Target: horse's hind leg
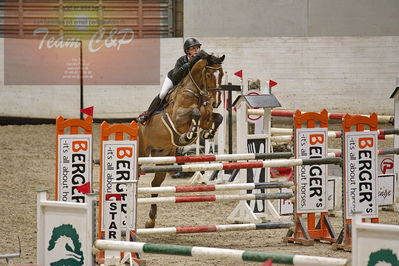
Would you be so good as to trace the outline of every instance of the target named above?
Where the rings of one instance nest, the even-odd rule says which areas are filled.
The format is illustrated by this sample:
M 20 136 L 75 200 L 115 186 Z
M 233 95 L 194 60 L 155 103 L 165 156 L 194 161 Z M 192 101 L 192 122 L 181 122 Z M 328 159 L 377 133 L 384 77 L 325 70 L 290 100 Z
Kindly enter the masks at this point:
M 211 139 L 214 137 L 217 130 L 223 120 L 223 116 L 218 113 L 212 113 L 212 125 L 210 129 L 204 130 L 201 133 L 201 138 L 206 139 Z
M 151 228 L 155 227 L 155 225 L 157 214 L 157 206 L 156 204 L 152 204 L 150 208 L 149 217 L 150 219 L 145 223 L 145 227 L 147 228 Z M 166 173 L 156 173 L 154 178 L 152 181 L 151 186 L 154 187 L 160 187 L 164 180 L 166 176 Z M 153 151 L 152 154 L 153 157 L 160 156 L 171 156 L 175 155 L 175 151 L 174 149 L 171 151 L 166 151 L 168 152 L 162 151 Z M 158 194 L 151 194 L 151 197 L 158 197 Z

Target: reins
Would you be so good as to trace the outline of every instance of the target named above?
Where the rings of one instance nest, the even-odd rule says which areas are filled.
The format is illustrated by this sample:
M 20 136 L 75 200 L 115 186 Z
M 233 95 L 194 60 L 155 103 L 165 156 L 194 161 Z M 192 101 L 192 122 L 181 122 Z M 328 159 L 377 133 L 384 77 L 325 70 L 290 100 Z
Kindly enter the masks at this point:
M 218 90 L 218 88 L 207 88 L 206 77 L 205 73 L 202 75 L 205 75 L 205 85 L 206 87 L 202 90 L 195 81 L 191 73 L 191 70 L 189 70 L 189 76 L 191 80 L 192 81 L 199 92 L 200 96 L 206 96 L 208 95 L 208 91 Z M 218 67 L 205 66 L 205 69 L 219 70 L 219 72 L 221 68 L 222 70 L 222 66 Z M 191 90 L 190 92 L 192 92 Z

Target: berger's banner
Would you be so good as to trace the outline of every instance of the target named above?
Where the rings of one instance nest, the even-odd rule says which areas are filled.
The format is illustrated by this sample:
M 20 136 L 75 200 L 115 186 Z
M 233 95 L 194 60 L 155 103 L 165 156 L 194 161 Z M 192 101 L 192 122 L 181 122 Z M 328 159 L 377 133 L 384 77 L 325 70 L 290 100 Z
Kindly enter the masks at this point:
M 321 165 L 302 165 L 296 167 L 297 199 L 297 213 L 327 212 L 328 207 L 327 200 L 327 164 Z M 327 132 L 327 128 L 301 128 L 296 130 L 296 158 L 301 159 L 313 159 L 326 158 L 327 152 L 327 143 L 328 137 Z
M 345 132 L 344 157 L 345 163 L 346 201 L 346 219 L 352 219 L 355 213 L 360 213 L 363 218 L 378 218 L 378 183 L 377 148 L 377 131 L 370 131 L 366 132 Z
M 97 0 L 83 1 L 48 1 L 20 1 L 20 6 L 15 6 L 15 1 L 9 1 L 5 2 L 4 43 L 4 77 L 5 85 L 78 85 L 82 83 L 86 85 L 159 85 L 160 69 L 160 44 L 162 9 L 161 1 L 103 1 Z
M 85 203 L 85 195 L 79 187 L 86 186 L 90 189 L 92 182 L 92 136 L 88 134 L 78 134 L 74 135 L 58 135 L 58 189 L 58 201 Z
M 106 194 L 119 194 L 121 197 L 121 222 L 122 229 L 126 229 L 128 213 L 127 212 L 128 197 L 127 184 L 120 182 L 136 180 L 136 171 L 137 167 L 136 162 L 136 157 L 137 142 L 125 140 L 123 141 L 109 141 L 103 141 L 103 147 L 102 178 L 103 178 L 102 185 L 102 224 L 102 231 L 106 230 L 105 226 L 107 221 L 115 215 L 115 211 L 107 207 L 106 200 Z M 131 220 L 129 227 L 134 224 L 134 218 L 133 211 L 132 209 Z M 116 184 L 114 181 L 120 181 Z M 130 193 L 134 193 L 131 190 Z

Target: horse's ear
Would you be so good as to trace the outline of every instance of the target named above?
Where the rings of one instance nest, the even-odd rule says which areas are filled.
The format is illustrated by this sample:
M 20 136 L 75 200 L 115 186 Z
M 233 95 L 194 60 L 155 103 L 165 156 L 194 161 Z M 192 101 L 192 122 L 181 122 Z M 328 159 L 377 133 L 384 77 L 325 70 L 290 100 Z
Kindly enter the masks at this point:
M 225 57 L 225 55 L 223 55 L 219 58 L 219 62 L 222 63 L 224 61 Z

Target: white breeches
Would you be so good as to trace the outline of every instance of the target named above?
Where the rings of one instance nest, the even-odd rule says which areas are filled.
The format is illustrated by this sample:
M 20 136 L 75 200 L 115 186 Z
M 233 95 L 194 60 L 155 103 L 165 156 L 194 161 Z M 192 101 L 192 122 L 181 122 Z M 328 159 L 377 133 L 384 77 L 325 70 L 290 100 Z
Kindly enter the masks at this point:
M 161 92 L 160 92 L 159 96 L 161 100 L 163 100 L 169 91 L 173 86 L 173 84 L 171 80 L 167 77 L 166 77 L 162 86 Z

